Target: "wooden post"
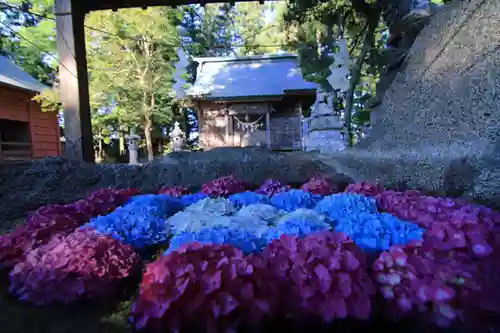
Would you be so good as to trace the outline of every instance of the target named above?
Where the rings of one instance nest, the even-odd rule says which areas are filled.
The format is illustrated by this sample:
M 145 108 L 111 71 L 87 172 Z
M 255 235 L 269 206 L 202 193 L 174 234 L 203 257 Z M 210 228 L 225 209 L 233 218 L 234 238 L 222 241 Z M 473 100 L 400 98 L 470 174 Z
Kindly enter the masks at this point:
M 86 54 L 84 21 L 85 15 L 82 2 L 74 0 L 55 0 L 55 8 L 57 35 L 57 42 L 61 64 L 59 73 L 60 85 L 60 95 L 64 110 L 65 150 L 65 156 L 71 159 L 89 162 L 94 162 L 93 142 L 91 122 Z
M 270 151 L 271 149 L 271 141 L 270 122 L 270 118 L 271 108 L 271 104 L 268 103 L 268 105 L 266 113 L 266 139 L 267 147 Z
M 228 146 L 229 146 L 230 131 L 229 124 L 229 111 L 227 108 L 225 111 L 225 125 L 226 123 L 225 130 L 225 145 Z

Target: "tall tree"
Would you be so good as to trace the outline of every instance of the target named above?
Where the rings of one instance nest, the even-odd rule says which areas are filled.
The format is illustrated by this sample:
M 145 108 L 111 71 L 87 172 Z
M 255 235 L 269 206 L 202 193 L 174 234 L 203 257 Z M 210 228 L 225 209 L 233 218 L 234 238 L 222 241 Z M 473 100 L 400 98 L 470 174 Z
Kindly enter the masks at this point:
M 175 9 L 154 7 L 146 10 L 138 9 L 130 9 L 117 12 L 96 12 L 89 15 L 87 23 L 92 26 L 108 33 L 103 33 L 93 30 L 88 32 L 89 58 L 90 67 L 89 72 L 92 87 L 98 88 L 99 94 L 93 95 L 95 104 L 110 105 L 113 101 L 119 104 L 121 110 L 126 110 L 131 119 L 139 121 L 140 126 L 131 126 L 143 128 L 149 160 L 153 160 L 154 156 L 152 137 L 155 123 L 160 126 L 172 119 L 171 100 L 170 94 L 173 82 L 173 64 L 177 57 L 177 49 L 180 44 L 175 23 L 179 18 L 179 11 Z

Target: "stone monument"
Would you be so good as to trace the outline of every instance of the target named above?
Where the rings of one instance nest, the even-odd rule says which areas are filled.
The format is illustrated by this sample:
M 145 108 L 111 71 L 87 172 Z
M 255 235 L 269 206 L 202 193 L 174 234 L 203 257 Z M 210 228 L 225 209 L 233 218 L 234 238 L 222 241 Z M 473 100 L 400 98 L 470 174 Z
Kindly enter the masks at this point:
M 334 98 L 334 93 L 328 93 L 321 88 L 317 89 L 316 100 L 312 108 L 310 117 L 306 119 L 308 131 L 305 142 L 306 151 L 335 152 L 343 150 L 348 146 L 341 133 L 344 123 L 340 113 L 335 113 L 333 104 Z M 347 43 L 345 39 L 338 40 L 338 52 L 334 54 L 335 59 L 334 63 L 329 67 L 331 73 L 327 80 L 334 91 L 346 92 L 349 88 L 349 83 L 348 76 L 350 72 L 349 68 L 350 62 Z
M 333 152 L 340 151 L 346 148 L 346 143 L 342 136 L 341 131 L 343 124 L 340 115 L 334 113 L 333 104 L 333 96 L 320 88 L 318 88 L 315 103 L 312 108 L 310 117 L 304 120 L 307 124 L 307 130 L 308 132 L 305 140 L 305 147 L 306 151 Z
M 128 139 L 129 160 L 129 164 L 134 165 L 134 164 L 138 164 L 138 156 L 139 144 L 140 136 L 136 135 L 132 130 L 131 132 L 127 139 Z
M 424 190 L 439 195 L 457 196 L 495 206 L 500 207 L 500 12 L 497 0 L 470 0 L 456 2 L 439 8 L 428 24 L 420 33 L 402 64 L 401 69 L 385 95 L 370 135 L 355 147 L 327 157 L 331 164 L 340 172 L 356 180 L 380 181 L 390 187 L 405 187 Z
M 176 152 L 182 151 L 184 150 L 185 140 L 185 134 L 180 127 L 180 124 L 177 122 L 175 122 L 173 131 L 170 134 L 170 136 L 172 144 L 173 151 Z

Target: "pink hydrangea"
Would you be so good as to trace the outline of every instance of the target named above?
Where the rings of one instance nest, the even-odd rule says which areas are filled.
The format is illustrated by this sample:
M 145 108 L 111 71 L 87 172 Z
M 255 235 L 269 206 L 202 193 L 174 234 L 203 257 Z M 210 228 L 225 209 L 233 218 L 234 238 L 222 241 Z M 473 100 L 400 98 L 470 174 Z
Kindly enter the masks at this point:
M 390 213 L 402 219 L 416 223 L 427 230 L 426 236 L 440 240 L 435 243 L 438 248 L 443 250 L 462 249 L 471 253 L 478 257 L 485 257 L 490 255 L 494 247 L 500 245 L 498 238 L 494 230 L 500 227 L 500 214 L 488 208 L 448 198 L 443 198 L 424 196 L 418 191 L 397 192 L 393 191 L 386 191 L 377 195 L 377 202 L 380 209 Z
M 93 217 L 107 214 L 124 204 L 129 200 L 131 196 L 137 194 L 138 190 L 126 190 L 102 189 L 92 194 L 87 198 L 68 205 L 48 205 L 42 207 L 28 216 L 25 224 L 19 227 L 12 232 L 0 237 L 0 268 L 10 268 L 19 262 L 23 260 L 26 254 L 33 249 L 46 243 L 55 235 L 67 235 L 79 227 L 86 223 Z
M 384 186 L 378 183 L 360 182 L 361 183 L 351 184 L 346 188 L 345 192 L 348 192 L 360 194 L 368 196 L 375 196 L 385 191 L 385 190 Z
M 226 196 L 238 193 L 245 192 L 248 188 L 248 184 L 242 181 L 237 179 L 232 175 L 224 177 L 212 181 L 203 185 L 202 192 L 212 197 L 217 197 Z
M 189 190 L 187 188 L 180 186 L 173 186 L 175 187 L 163 188 L 158 191 L 158 194 L 162 194 L 169 195 L 173 197 L 178 198 L 184 195 L 190 194 Z
M 267 179 L 256 192 L 256 193 L 269 196 L 272 196 L 278 193 L 285 192 L 291 190 L 291 186 L 284 184 L 278 180 L 271 179 Z
M 419 314 L 421 318 L 444 327 L 459 319 L 472 319 L 482 311 L 489 311 L 500 315 L 500 308 L 498 304 L 500 276 L 498 269 L 500 261 L 491 261 L 491 258 L 477 260 L 467 253 L 460 251 L 444 251 L 436 248 L 437 242 L 430 240 L 423 242 L 415 242 L 405 248 L 398 246 L 392 247 L 389 251 L 382 253 L 373 265 L 374 279 L 381 294 L 390 307 L 388 313 L 396 318 L 411 314 Z
M 39 305 L 47 305 L 56 302 L 68 303 L 74 301 L 108 294 L 116 290 L 122 280 L 130 276 L 140 262 L 140 258 L 134 251 L 132 247 L 125 245 L 110 237 L 101 235 L 90 229 L 80 229 L 67 236 L 56 235 L 46 244 L 28 253 L 25 260 L 17 264 L 10 273 L 10 292 L 16 295 L 22 300 Z
M 315 176 L 314 176 L 307 182 L 301 187 L 302 190 L 315 194 L 324 196 L 332 194 L 337 193 L 339 192 L 337 188 L 328 182 L 324 177 L 317 175 Z
M 341 233 L 324 232 L 315 234 L 302 239 L 285 235 L 274 241 L 264 249 L 263 254 L 269 265 L 281 282 L 284 309 L 288 315 L 298 319 L 318 315 L 326 322 L 336 319 L 350 317 L 358 319 L 368 319 L 371 313 L 371 299 L 375 291 L 375 287 L 367 272 L 366 260 L 360 249 L 347 237 Z
M 260 323 L 266 316 L 273 315 L 279 299 L 277 289 L 263 260 L 255 256 L 245 257 L 241 251 L 228 245 L 203 245 L 194 242 L 178 251 L 173 252 L 148 265 L 140 289 L 140 294 L 133 307 L 132 316 L 136 328 L 156 332 L 177 332 L 181 327 L 183 331 L 192 328 L 202 329 L 208 332 L 218 332 L 233 331 L 240 325 L 251 327 Z

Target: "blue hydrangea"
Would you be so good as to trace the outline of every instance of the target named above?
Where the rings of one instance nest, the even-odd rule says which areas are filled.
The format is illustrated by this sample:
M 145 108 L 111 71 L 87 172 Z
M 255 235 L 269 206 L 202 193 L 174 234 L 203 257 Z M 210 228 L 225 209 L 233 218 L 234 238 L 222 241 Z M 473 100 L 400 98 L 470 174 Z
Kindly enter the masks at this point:
M 238 228 L 216 227 L 211 228 L 206 228 L 202 229 L 197 232 L 184 232 L 173 237 L 170 241 L 170 245 L 166 253 L 167 254 L 177 250 L 187 244 L 194 242 L 199 242 L 203 244 L 229 244 L 236 248 L 241 249 L 246 254 L 258 251 L 264 246 L 262 240 L 243 229 Z
M 198 202 L 199 201 L 204 199 L 208 197 L 208 195 L 204 193 L 200 192 L 196 193 L 182 196 L 180 199 L 184 206 L 187 207 Z
M 380 214 L 360 213 L 353 213 L 339 219 L 335 227 L 335 231 L 342 232 L 351 237 L 357 245 L 367 252 L 387 251 L 392 245 L 405 245 L 414 240 L 422 240 L 424 230 L 415 224 L 401 220 L 394 216 L 384 213 Z
M 278 239 L 282 235 L 292 235 L 302 237 L 304 237 L 310 234 L 323 231 L 330 230 L 331 226 L 325 221 L 325 217 L 317 213 L 313 210 L 307 209 L 299 209 L 284 216 L 280 219 L 275 227 L 268 228 L 268 231 L 262 236 L 266 241 L 268 243 L 274 239 Z
M 377 206 L 374 198 L 352 193 L 342 193 L 328 196 L 319 202 L 315 208 L 318 213 L 326 215 L 332 224 L 340 219 L 351 214 L 366 213 L 377 213 Z
M 322 199 L 322 196 L 313 194 L 302 190 L 290 190 L 292 191 L 283 192 L 275 194 L 271 199 L 271 204 L 277 208 L 290 212 L 294 211 L 300 208 L 304 208 L 311 209 L 315 207 L 318 202 Z
M 256 204 L 267 204 L 269 203 L 269 199 L 268 197 L 264 195 L 258 194 L 254 192 L 246 191 L 248 192 L 239 193 L 229 196 L 229 200 L 238 208 L 245 206 Z
M 169 237 L 165 219 L 181 210 L 183 206 L 180 200 L 171 197 L 167 195 L 143 195 L 137 196 L 126 205 L 105 216 L 100 216 L 91 220 L 91 221 L 83 227 L 90 227 L 94 228 L 100 233 L 110 235 L 115 238 L 138 249 L 142 249 L 146 247 L 165 242 Z

